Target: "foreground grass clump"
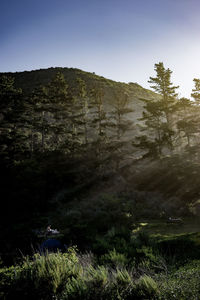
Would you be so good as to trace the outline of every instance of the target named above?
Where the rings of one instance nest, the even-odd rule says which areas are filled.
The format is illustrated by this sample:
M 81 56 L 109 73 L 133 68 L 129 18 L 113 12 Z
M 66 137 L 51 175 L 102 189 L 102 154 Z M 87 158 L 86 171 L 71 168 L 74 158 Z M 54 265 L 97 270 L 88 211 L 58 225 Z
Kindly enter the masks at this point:
M 75 248 L 70 248 L 66 254 L 56 253 L 51 253 L 44 255 L 37 254 L 30 258 L 25 258 L 20 266 L 0 269 L 0 295 L 1 299 L 31 299 L 39 299 L 43 300 L 56 299 L 63 300 L 80 299 L 110 299 L 154 299 L 158 294 L 158 290 L 156 282 L 150 277 L 146 275 L 137 275 L 135 271 L 124 268 L 113 268 L 106 266 L 95 265 L 91 259 L 85 259 L 84 255 L 77 255 Z
M 78 259 L 73 248 L 70 248 L 67 254 L 53 253 L 46 253 L 46 255 L 35 254 L 32 258 L 26 257 L 20 266 L 7 268 L 2 269 L 0 275 L 1 292 L 5 299 L 13 299 L 17 297 L 17 296 L 21 299 L 51 299 L 55 295 L 59 294 L 63 289 L 68 278 L 77 277 L 80 271 L 79 269 Z

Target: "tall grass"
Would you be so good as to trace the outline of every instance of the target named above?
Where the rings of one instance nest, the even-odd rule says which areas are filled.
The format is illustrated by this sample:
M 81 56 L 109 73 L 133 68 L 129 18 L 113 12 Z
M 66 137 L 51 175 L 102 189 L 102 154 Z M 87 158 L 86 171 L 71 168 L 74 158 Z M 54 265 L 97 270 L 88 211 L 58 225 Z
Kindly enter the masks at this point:
M 70 248 L 66 254 L 56 253 L 47 253 L 43 255 L 36 254 L 32 257 L 24 258 L 22 264 L 16 268 L 2 269 L 0 274 L 2 275 L 0 281 L 0 295 L 2 299 L 14 299 L 18 297 L 20 299 L 48 300 L 52 299 L 67 300 L 78 299 L 82 300 L 86 299 L 90 300 L 97 299 L 111 300 L 118 299 L 143 299 L 144 295 L 148 299 L 153 296 L 157 295 L 157 286 L 153 279 L 147 276 L 139 278 L 135 275 L 136 273 L 124 267 L 118 268 L 113 268 L 110 266 L 97 265 L 83 255 L 77 254 L 75 248 Z

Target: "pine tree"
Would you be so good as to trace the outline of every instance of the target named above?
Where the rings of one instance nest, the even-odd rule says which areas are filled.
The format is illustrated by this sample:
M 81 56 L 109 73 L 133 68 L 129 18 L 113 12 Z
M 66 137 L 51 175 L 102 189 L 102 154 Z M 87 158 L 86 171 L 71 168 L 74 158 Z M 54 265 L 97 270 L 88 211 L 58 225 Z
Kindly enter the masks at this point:
M 92 119 L 91 126 L 93 127 L 93 132 L 91 132 L 92 137 L 93 139 L 92 146 L 93 150 L 93 154 L 95 158 L 97 166 L 97 168 L 103 172 L 104 168 L 106 164 L 109 159 L 109 138 L 107 134 L 108 120 L 108 118 L 104 107 L 103 100 L 104 95 L 103 86 L 97 82 L 96 81 L 90 93 L 91 95 L 91 111 L 90 109 Z
M 1 110 L 0 119 L 0 135 L 1 155 L 4 155 L 8 160 L 13 161 L 16 159 L 18 160 L 24 151 L 26 151 L 26 133 L 23 129 L 23 122 L 24 106 L 22 94 L 22 89 L 16 89 L 14 85 L 14 79 L 10 77 L 5 76 L 1 76 L 0 81 L 0 112 Z
M 119 87 L 115 93 L 115 103 L 111 106 L 113 106 L 113 109 L 110 114 L 110 118 L 113 120 L 111 124 L 115 130 L 115 134 L 114 135 L 117 140 L 120 141 L 123 136 L 130 128 L 133 122 L 127 119 L 127 114 L 133 112 L 133 109 L 129 107 L 129 102 L 128 93 L 124 92 Z
M 104 95 L 103 88 L 102 86 L 96 83 L 95 84 L 92 89 L 91 92 L 92 102 L 91 100 L 93 118 L 93 124 L 95 127 L 96 128 L 98 137 L 101 137 L 106 135 L 106 131 L 105 131 L 107 124 L 107 118 L 103 103 L 103 99 Z
M 127 143 L 127 139 L 124 139 L 124 135 L 128 133 L 132 128 L 133 122 L 130 120 L 128 120 L 128 114 L 132 112 L 133 112 L 133 110 L 129 105 L 129 98 L 128 93 L 124 91 L 119 87 L 116 91 L 115 94 L 115 102 L 112 106 L 113 108 L 111 112 L 110 111 L 109 121 L 110 119 L 109 126 L 113 129 L 112 132 L 111 140 L 112 150 L 112 159 L 115 161 L 117 170 L 119 167 L 120 161 L 124 158 L 125 158 L 128 148 Z
M 47 87 L 47 94 L 49 102 L 49 109 L 52 115 L 51 125 L 51 129 L 53 132 L 53 137 L 52 141 L 54 146 L 52 147 L 55 149 L 61 149 L 69 153 L 73 154 L 75 151 L 76 145 L 78 142 L 77 130 L 76 125 L 76 119 L 77 115 L 75 109 L 75 100 L 71 93 L 70 93 L 68 85 L 62 73 L 58 72 L 55 77 L 49 84 Z
M 187 146 L 190 147 L 191 145 L 191 140 L 194 135 L 196 131 L 197 124 L 194 115 L 194 107 L 192 101 L 189 100 L 191 99 L 184 98 L 180 98 L 177 104 L 177 115 L 178 119 L 177 123 L 177 127 L 179 134 L 183 133 L 184 134 L 183 137 L 180 137 L 181 146 L 183 144 L 182 141 L 183 138 L 186 138 L 187 142 Z
M 151 88 L 153 88 L 155 92 L 159 93 L 161 96 L 161 100 L 160 102 L 161 108 L 166 118 L 167 123 L 170 129 L 172 129 L 172 123 L 171 125 L 172 120 L 171 117 L 175 109 L 176 105 L 176 100 L 177 96 L 176 89 L 180 87 L 178 86 L 173 86 L 172 82 L 171 81 L 171 76 L 172 72 L 169 68 L 165 69 L 163 64 L 164 63 L 160 62 L 157 64 L 155 64 L 155 68 L 154 69 L 156 72 L 157 76 L 155 77 L 150 77 L 149 83 L 154 85 L 151 85 Z
M 143 135 L 136 137 L 136 141 L 132 143 L 135 146 L 148 151 L 145 156 L 157 157 L 161 157 L 163 153 L 163 148 L 166 147 L 171 148 L 172 146 L 171 142 L 173 133 L 169 128 L 167 122 L 164 122 L 164 113 L 160 104 L 160 101 L 141 100 L 145 102 L 144 108 L 145 110 L 143 113 L 143 117 L 138 120 L 143 121 L 143 125 L 141 127 L 141 131 L 147 133 L 147 135 Z
M 195 79 L 197 78 L 193 79 L 195 86 L 194 90 L 193 88 L 192 90 L 193 94 L 192 92 L 191 95 L 194 100 L 194 101 L 193 105 L 195 109 L 193 115 L 193 122 L 195 122 L 196 126 L 196 136 L 198 136 L 197 143 L 199 144 L 200 125 L 199 111 L 200 107 L 200 79 Z
M 194 90 L 193 88 L 192 91 L 193 93 L 191 95 L 193 98 L 195 102 L 195 105 L 199 106 L 200 104 L 200 79 L 193 78 L 195 79 L 193 79 L 195 86 Z
M 191 95 L 194 100 L 193 107 L 194 105 L 194 110 L 192 118 L 193 130 L 193 132 L 192 132 L 195 138 L 196 138 L 195 143 L 193 146 L 193 149 L 191 149 L 195 155 L 198 160 L 200 159 L 199 151 L 200 147 L 199 139 L 200 133 L 200 120 L 199 116 L 200 110 L 199 112 L 200 106 L 200 79 L 195 78 L 193 79 L 195 86 L 195 87 L 192 91 Z
M 172 71 L 168 69 L 165 69 L 162 62 L 155 64 L 156 77 L 150 77 L 149 83 L 154 84 L 150 86 L 160 95 L 160 99 L 151 100 L 141 99 L 144 103 L 144 108 L 143 117 L 139 119 L 145 123 L 141 130 L 147 132 L 147 134 L 136 138 L 136 142 L 133 143 L 134 146 L 141 147 L 149 152 L 145 154 L 149 156 L 159 157 L 163 155 L 163 150 L 168 148 L 171 152 L 173 148 L 173 138 L 175 134 L 173 120 L 173 113 L 175 112 L 177 100 L 176 99 L 177 95 L 175 91 L 178 87 L 173 85 L 171 81 L 171 75 Z
M 79 126 L 80 130 L 80 134 L 82 135 L 84 142 L 84 143 L 87 148 L 89 136 L 88 133 L 90 124 L 89 109 L 90 111 L 89 95 L 88 97 L 87 87 L 85 81 L 80 78 L 77 78 L 77 99 L 78 97 L 76 104 L 78 115 L 77 122 Z
M 38 150 L 43 152 L 48 149 L 47 144 L 47 138 L 50 134 L 51 133 L 50 128 L 51 127 L 49 117 L 51 113 L 50 105 L 49 100 L 47 94 L 47 90 L 45 87 L 41 86 L 37 88 L 32 92 L 32 93 L 26 104 L 26 114 L 28 126 L 30 130 L 30 149 L 31 153 L 36 152 L 34 151 Z

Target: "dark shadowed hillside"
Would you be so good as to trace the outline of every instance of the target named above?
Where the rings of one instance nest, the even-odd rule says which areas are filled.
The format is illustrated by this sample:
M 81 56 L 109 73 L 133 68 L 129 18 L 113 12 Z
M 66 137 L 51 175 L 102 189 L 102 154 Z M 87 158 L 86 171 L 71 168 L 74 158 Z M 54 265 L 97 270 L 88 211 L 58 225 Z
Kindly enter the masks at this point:
M 128 93 L 129 97 L 129 103 L 134 111 L 129 117 L 135 120 L 140 117 L 143 110 L 143 103 L 138 99 L 142 98 L 149 99 L 153 99 L 158 98 L 158 95 L 151 91 L 140 86 L 139 84 L 131 82 L 129 84 L 118 82 L 99 76 L 94 73 L 87 72 L 74 68 L 64 68 L 56 67 L 54 68 L 42 69 L 38 70 L 19 72 L 11 73 L 0 73 L 0 77 L 2 74 L 4 75 L 14 77 L 16 87 L 21 88 L 26 95 L 28 95 L 36 88 L 40 86 L 44 86 L 48 84 L 55 76 L 59 71 L 63 74 L 66 80 L 69 87 L 76 91 L 77 78 L 81 78 L 86 84 L 88 89 L 92 88 L 96 84 L 100 85 L 103 89 L 104 94 L 103 99 L 106 104 L 112 104 L 116 102 L 116 95 L 119 89 L 123 94 L 123 92 Z
M 99 76 L 94 73 L 86 72 L 79 69 L 73 68 L 66 68 L 56 67 L 54 68 L 42 69 L 30 71 L 18 72 L 10 73 L 12 72 L 6 73 L 0 73 L 0 77 L 2 75 L 11 76 L 15 78 L 15 82 L 16 86 L 22 88 L 25 92 L 29 93 L 31 91 L 35 88 L 41 85 L 45 85 L 52 80 L 56 73 L 61 72 L 64 74 L 66 80 L 70 86 L 75 87 L 77 77 L 79 77 L 85 81 L 89 87 L 95 81 L 97 81 L 104 86 L 107 90 L 111 90 L 116 87 L 120 87 L 123 89 L 127 89 L 130 93 L 136 97 L 148 97 L 150 98 L 155 97 L 155 93 L 149 90 L 143 88 L 138 84 L 132 82 L 128 84 L 107 79 L 102 76 Z

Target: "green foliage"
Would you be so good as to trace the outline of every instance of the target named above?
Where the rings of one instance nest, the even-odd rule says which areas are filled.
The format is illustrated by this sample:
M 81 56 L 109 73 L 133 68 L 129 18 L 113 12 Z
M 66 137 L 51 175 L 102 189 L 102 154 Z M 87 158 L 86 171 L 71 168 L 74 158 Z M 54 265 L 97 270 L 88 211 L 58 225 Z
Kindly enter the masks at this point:
M 200 275 L 199 260 L 192 260 L 191 250 L 195 253 L 196 249 L 188 236 L 163 241 L 163 249 L 167 250 L 164 257 L 160 256 L 159 252 L 163 252 L 159 240 L 153 242 L 146 233 L 135 234 L 131 245 L 135 250 L 132 258 L 133 264 L 128 256 L 125 248 L 123 254 L 114 249 L 109 251 L 100 258 L 101 265 L 98 264 L 98 260 L 91 254 L 78 254 L 76 247 L 69 248 L 67 252 L 63 254 L 59 253 L 46 253 L 46 255 L 35 254 L 31 257 L 24 257 L 21 264 L 7 268 L 0 269 L 0 295 L 2 299 L 12 299 L 17 296 L 21 299 L 56 299 L 90 299 L 121 299 L 125 300 L 136 299 L 153 299 L 157 300 L 166 299 L 198 299 L 200 295 L 200 288 L 199 279 Z M 115 235 L 114 228 L 108 234 L 110 237 Z M 188 260 L 183 254 L 188 254 Z M 172 247 L 176 252 L 172 253 Z
M 187 299 L 199 299 L 200 293 L 200 274 L 199 261 L 193 261 L 183 267 L 180 268 L 172 272 L 168 275 L 161 274 L 157 276 L 156 280 L 158 283 L 158 287 L 160 291 L 160 299 L 164 299 L 168 300 L 175 299 L 182 299 L 186 300 Z
M 12 266 L 8 268 L 5 267 L 0 269 L 0 298 L 2 299 L 6 299 L 7 296 L 10 292 L 17 277 L 17 275 L 20 271 L 21 270 L 20 266 Z
M 144 275 L 139 278 L 137 289 L 138 291 L 138 296 L 142 297 L 141 298 L 141 300 L 143 296 L 145 298 L 148 294 L 149 299 L 152 299 L 156 297 L 154 296 L 158 296 L 159 292 L 159 290 L 157 284 L 150 276 Z
M 165 257 L 166 261 L 173 264 L 174 262 L 177 266 L 182 265 L 187 261 L 191 260 L 198 259 L 200 255 L 199 245 L 193 240 L 192 239 L 192 235 L 185 235 L 175 238 L 170 238 L 160 241 L 157 246 L 159 250 L 163 257 Z
M 40 254 L 35 254 L 32 259 L 28 258 L 24 258 L 23 264 L 15 270 L 15 277 L 13 277 L 13 271 L 9 277 L 12 282 L 12 286 L 7 290 L 7 295 L 8 299 L 12 299 L 13 295 L 20 297 L 20 299 L 26 299 L 26 297 L 30 297 L 30 299 L 51 299 L 55 294 L 59 294 L 63 289 L 68 278 L 76 277 L 78 273 L 77 257 L 73 248 L 70 248 L 67 253 L 63 255 L 58 254 L 48 254 L 44 256 L 38 255 Z
M 189 153 L 185 153 L 181 155 L 177 155 L 167 156 L 150 167 L 145 168 L 141 174 L 137 179 L 137 183 L 136 188 L 140 190 L 147 191 L 157 191 L 157 197 L 159 197 L 158 191 L 163 195 L 163 206 L 164 210 L 171 207 L 166 215 L 174 214 L 178 216 L 190 215 L 188 204 L 195 202 L 195 200 L 199 199 L 199 179 L 198 175 L 200 166 L 198 161 L 194 161 L 194 155 L 192 158 Z M 174 211 L 177 210 L 177 213 Z
M 24 116 L 23 112 L 24 112 L 22 93 L 21 89 L 15 89 L 14 79 L 5 75 L 0 77 L 0 112 L 1 110 L 0 119 L 0 127 L 1 131 L 0 140 L 0 156 L 4 159 L 7 164 L 11 164 L 15 161 L 20 159 L 23 156 L 27 156 L 23 153 L 27 151 L 26 143 L 27 137 L 23 130 L 23 122 L 25 122 Z
M 10 269 L 4 269 L 0 271 L 2 275 L 0 280 L 1 296 L 5 299 L 13 299 L 13 297 L 20 297 L 20 299 L 52 299 L 56 298 L 61 299 L 95 299 L 125 299 L 145 299 L 142 297 L 153 297 L 157 295 L 157 287 L 155 282 L 149 276 L 143 276 L 138 279 L 134 277 L 132 273 L 126 269 L 118 269 L 114 270 L 103 266 L 98 266 L 88 265 L 84 267 L 80 265 L 81 256 L 77 257 L 74 249 L 70 249 L 67 254 L 47 254 L 44 256 L 36 255 L 31 259 L 26 257 L 23 263 L 15 269 L 15 273 Z
M 177 100 L 176 99 L 177 95 L 175 91 L 178 87 L 173 86 L 171 82 L 171 75 L 172 71 L 165 69 L 163 63 L 161 62 L 155 65 L 156 77 L 150 77 L 149 83 L 153 84 L 151 87 L 162 96 L 158 99 L 151 100 L 141 99 L 144 103 L 144 108 L 143 117 L 139 119 L 145 123 L 142 127 L 142 131 L 148 132 L 146 136 L 137 137 L 138 143 L 134 142 L 134 146 L 144 148 L 147 152 L 144 157 L 148 156 L 156 158 L 162 157 L 164 150 L 172 151 L 175 133 L 173 123 L 173 114 L 177 108 L 176 104 Z
M 110 265 L 112 267 L 118 268 L 122 269 L 121 268 L 126 266 L 128 262 L 128 258 L 127 258 L 125 253 L 120 253 L 116 252 L 115 248 L 112 250 L 111 250 L 107 253 L 103 255 L 100 259 L 101 263 L 103 264 Z
M 195 87 L 192 91 L 193 93 L 191 95 L 195 101 L 195 104 L 198 106 L 200 103 L 200 79 L 195 78 L 193 79 L 195 86 Z
M 110 244 L 110 249 L 114 248 L 114 245 L 118 244 L 118 247 L 123 248 L 126 240 L 130 238 L 130 228 L 131 228 L 133 219 L 128 214 L 128 209 L 125 204 L 123 199 L 113 195 L 106 195 L 106 194 L 95 199 L 82 201 L 79 200 L 68 202 L 65 208 L 65 212 L 62 216 L 59 209 L 55 214 L 54 218 L 60 222 L 64 228 L 68 228 L 66 235 L 67 240 L 73 240 L 80 248 L 90 246 L 97 251 L 102 253 L 108 246 L 106 245 Z M 62 202 L 62 211 L 64 206 Z
M 179 86 L 173 86 L 171 82 L 171 77 L 172 71 L 164 68 L 164 64 L 162 62 L 158 62 L 160 63 L 155 64 L 154 70 L 156 71 L 157 77 L 153 78 L 154 77 L 150 77 L 149 83 L 153 84 L 154 85 L 150 87 L 152 88 L 157 92 L 162 95 L 164 99 L 162 100 L 166 100 L 167 99 L 168 101 L 173 100 L 168 98 L 171 97 L 176 97 L 177 95 L 175 91 L 178 87 Z
M 163 235 L 167 225 L 162 223 L 170 216 L 179 217 L 190 215 L 199 198 L 199 144 L 193 140 L 199 135 L 198 104 L 194 115 L 192 103 L 187 99 L 176 100 L 175 88 L 170 81 L 171 71 L 159 63 L 154 66 L 158 77 L 149 79 L 155 91 L 160 92 L 160 98 L 136 84 L 127 84 L 113 82 L 101 77 L 74 69 L 53 69 L 14 74 L 17 86 L 24 88 L 23 92 L 15 87 L 13 79 L 3 76 L 0 80 L 0 91 L 1 109 L 0 120 L 1 134 L 0 165 L 2 173 L 2 190 L 4 205 L 1 210 L 1 241 L 0 250 L 4 265 L 15 262 L 15 266 L 0 269 L 0 297 L 4 299 L 12 299 L 17 296 L 22 299 L 114 299 L 196 299 L 200 295 L 198 281 L 192 277 L 190 292 L 188 283 L 191 276 L 199 278 L 198 266 L 189 265 L 190 260 L 199 258 L 199 237 L 191 235 L 153 238 L 148 232 L 142 231 L 137 221 L 147 222 L 153 218 L 158 218 L 163 227 Z M 148 160 L 131 164 L 122 168 L 119 163 L 126 157 L 128 147 L 122 137 L 129 132 L 131 122 L 127 122 L 127 114 L 132 111 L 129 107 L 129 99 L 133 97 L 149 98 L 153 100 L 143 100 L 145 110 L 142 118 L 144 135 L 138 137 L 140 150 L 148 150 L 147 156 L 156 158 L 165 155 L 165 150 L 172 150 L 178 140 L 181 146 L 183 139 L 187 147 L 181 155 L 172 155 L 158 160 L 150 165 Z M 44 256 L 37 254 L 25 259 L 19 265 L 19 256 L 13 249 L 18 249 L 25 253 L 30 253 L 30 244 L 36 245 L 39 241 L 31 229 L 44 227 L 48 220 L 63 232 L 63 241 L 67 244 L 77 244 L 81 251 L 92 251 L 91 258 L 85 254 L 78 254 L 75 249 L 70 249 L 66 254 L 57 253 Z M 199 81 L 195 80 L 194 98 L 198 101 Z M 114 174 L 113 168 L 119 173 L 113 178 L 107 174 Z M 42 84 L 41 88 L 32 90 Z M 19 85 L 25 80 L 26 84 Z M 118 177 L 122 179 L 118 184 Z

